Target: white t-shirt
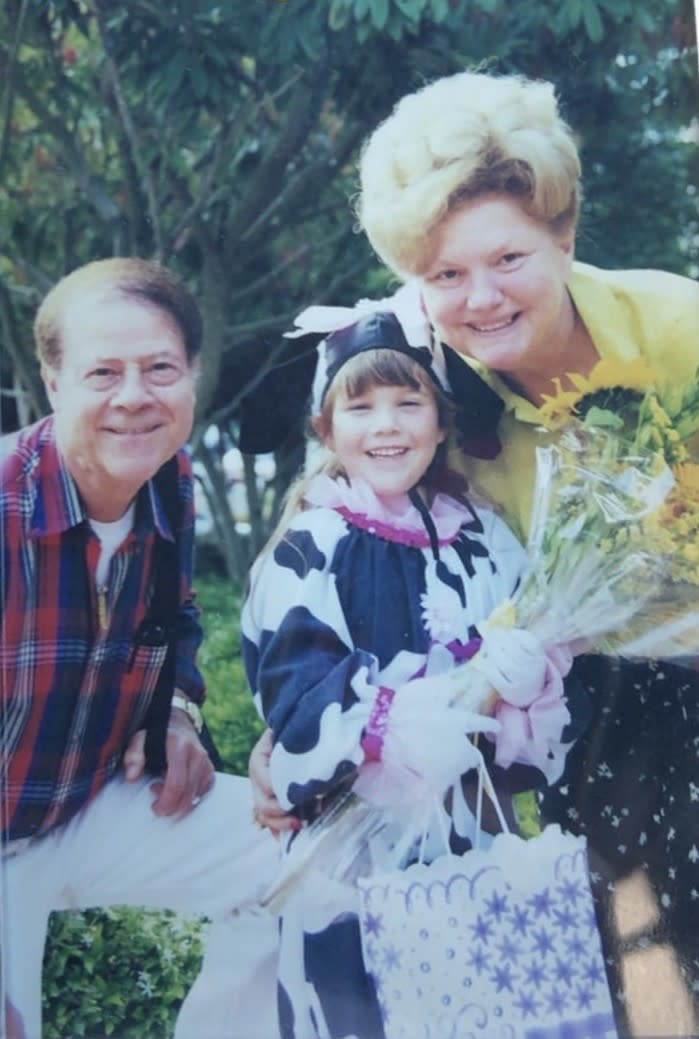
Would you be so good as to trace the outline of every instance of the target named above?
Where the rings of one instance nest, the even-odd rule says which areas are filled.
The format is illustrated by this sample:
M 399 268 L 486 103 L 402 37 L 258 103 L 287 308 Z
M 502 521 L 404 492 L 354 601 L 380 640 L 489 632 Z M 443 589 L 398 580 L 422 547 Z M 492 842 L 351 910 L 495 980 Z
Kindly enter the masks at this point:
M 130 532 L 133 526 L 135 503 L 132 503 L 122 517 L 115 521 L 109 522 L 102 522 L 89 518 L 90 525 L 101 542 L 101 552 L 96 573 L 96 583 L 98 589 L 102 588 L 106 583 L 110 561 L 118 548 Z

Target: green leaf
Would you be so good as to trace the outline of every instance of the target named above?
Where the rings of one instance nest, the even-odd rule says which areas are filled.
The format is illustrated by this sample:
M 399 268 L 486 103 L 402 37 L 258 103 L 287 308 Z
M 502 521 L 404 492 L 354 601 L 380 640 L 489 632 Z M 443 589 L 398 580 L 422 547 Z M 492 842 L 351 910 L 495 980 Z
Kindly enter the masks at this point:
M 641 29 L 645 32 L 650 33 L 655 33 L 657 30 L 657 24 L 653 13 L 643 6 L 638 6 L 633 10 Z
M 191 58 L 190 73 L 190 79 L 195 97 L 200 101 L 206 96 L 208 83 L 206 73 L 202 63 L 197 55 L 193 54 Z
M 599 9 L 593 0 L 586 0 L 582 8 L 584 25 L 588 36 L 592 42 L 598 42 L 603 38 L 604 32 L 604 28 Z
M 566 0 L 566 2 L 561 8 L 561 16 L 565 15 L 565 19 L 567 22 L 569 29 L 575 29 L 580 25 L 583 14 L 583 7 L 586 0 Z
M 343 0 L 332 0 L 328 17 L 328 22 L 329 28 L 333 31 L 339 31 L 343 30 L 347 27 L 349 19 L 349 9 Z
M 419 22 L 421 16 L 424 8 L 424 4 L 423 0 L 394 0 L 395 5 L 403 15 L 413 23 Z
M 384 29 L 389 15 L 389 0 L 373 0 L 370 9 L 372 22 L 375 28 L 380 31 Z
M 448 0 L 432 0 L 431 5 L 431 17 L 434 22 L 439 24 L 447 19 L 449 12 L 449 4 Z
M 164 95 L 170 92 L 175 92 L 179 87 L 185 75 L 190 56 L 184 50 L 180 50 L 175 55 L 173 59 L 165 66 L 162 87 L 160 92 Z
M 584 425 L 613 429 L 622 429 L 624 425 L 623 419 L 613 412 L 593 405 L 586 414 L 584 421 Z
M 299 24 L 296 29 L 295 35 L 300 50 L 312 64 L 318 61 L 322 49 L 319 45 L 320 40 L 313 34 L 309 34 L 305 31 L 303 26 Z

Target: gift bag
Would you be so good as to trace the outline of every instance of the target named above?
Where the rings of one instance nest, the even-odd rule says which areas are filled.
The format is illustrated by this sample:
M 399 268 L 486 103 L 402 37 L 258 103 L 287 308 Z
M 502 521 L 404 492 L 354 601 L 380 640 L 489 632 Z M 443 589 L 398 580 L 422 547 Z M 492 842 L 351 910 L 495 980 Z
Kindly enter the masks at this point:
M 389 1039 L 617 1039 L 589 882 L 585 839 L 563 833 L 558 825 L 551 825 L 539 836 L 528 841 L 506 832 L 497 835 L 488 850 L 472 850 L 461 856 L 447 854 L 431 862 L 366 878 L 360 885 L 360 917 L 365 966 L 374 979 Z

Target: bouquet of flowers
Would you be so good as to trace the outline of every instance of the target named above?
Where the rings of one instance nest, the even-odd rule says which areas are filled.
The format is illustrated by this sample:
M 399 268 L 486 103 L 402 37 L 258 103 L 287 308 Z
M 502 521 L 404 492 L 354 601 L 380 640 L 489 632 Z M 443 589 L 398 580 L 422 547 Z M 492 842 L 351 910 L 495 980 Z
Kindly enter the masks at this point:
M 470 660 L 432 678 L 443 696 L 466 713 L 493 713 L 499 731 L 486 737 L 495 740 L 495 763 L 506 767 L 516 761 L 538 766 L 551 782 L 561 774 L 566 748 L 559 738 L 568 718 L 562 681 L 574 654 L 585 651 L 639 658 L 692 658 L 699 654 L 699 467 L 691 461 L 686 444 L 699 428 L 699 374 L 683 393 L 662 394 L 655 373 L 642 362 L 622 366 L 601 362 L 588 378 L 569 376 L 574 392 L 561 389 L 541 407 L 542 420 L 551 430 L 551 444 L 537 449 L 535 501 L 528 544 L 528 566 L 515 594 L 490 617 L 470 647 Z M 404 712 L 386 720 L 381 762 L 366 762 L 351 790 L 340 793 L 317 819 L 297 835 L 281 876 L 266 898 L 269 907 L 278 910 L 310 867 L 341 880 L 352 880 L 364 873 L 378 834 L 387 853 L 379 865 L 392 869 L 414 855 L 416 838 L 440 817 L 439 803 L 444 790 L 419 789 L 390 749 L 420 738 L 410 731 L 410 716 Z M 513 674 L 507 651 L 515 639 L 526 649 L 529 635 L 548 648 L 542 674 Z M 382 796 L 386 789 L 411 791 L 399 799 Z M 473 767 L 483 759 L 474 745 Z M 474 724 L 472 731 L 485 731 L 487 726 Z M 440 747 L 425 750 L 439 756 Z
M 695 656 L 699 651 L 699 628 L 696 611 L 699 600 L 699 465 L 692 459 L 688 443 L 699 432 L 699 371 L 683 390 L 662 390 L 659 376 L 642 359 L 627 365 L 602 360 L 587 378 L 572 373 L 569 377 L 576 391 L 562 391 L 559 382 L 557 395 L 545 399 L 540 415 L 553 432 L 563 427 L 560 448 L 564 453 L 575 439 L 581 463 L 595 471 L 604 482 L 606 475 L 616 478 L 616 486 L 637 480 L 642 469 L 647 480 L 657 480 L 654 503 L 639 514 L 636 521 L 613 532 L 591 517 L 581 521 L 587 535 L 600 537 L 599 550 L 610 558 L 639 547 L 650 557 L 655 584 L 651 590 L 632 584 L 628 592 L 638 599 L 626 625 L 615 621 L 594 643 L 594 651 L 632 658 Z M 544 559 L 548 557 L 547 528 L 551 538 L 556 539 L 558 522 L 543 501 L 535 511 L 529 546 L 540 537 Z

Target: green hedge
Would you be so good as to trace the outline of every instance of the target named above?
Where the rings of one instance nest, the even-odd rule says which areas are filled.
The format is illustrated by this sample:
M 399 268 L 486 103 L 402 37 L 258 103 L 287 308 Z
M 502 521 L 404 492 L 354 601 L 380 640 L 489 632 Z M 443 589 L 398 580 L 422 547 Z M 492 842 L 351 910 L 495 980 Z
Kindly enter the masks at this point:
M 90 1039 L 112 1036 L 122 1039 L 162 1039 L 171 1035 L 176 1013 L 198 971 L 201 960 L 201 921 L 184 919 L 174 914 L 122 907 L 111 909 L 56 913 L 52 916 L 44 966 L 43 988 L 44 1016 L 43 1039 L 65 1039 L 84 1036 Z
M 120 1039 L 167 1039 L 172 1033 L 175 1016 L 200 967 L 202 921 L 182 919 L 174 914 L 121 907 L 112 909 L 57 913 L 51 916 L 44 966 L 43 989 L 44 1039 L 100 1038 L 110 1036 Z M 223 759 L 226 771 L 246 774 L 248 754 L 262 727 L 253 706 L 241 663 L 239 626 L 240 592 L 224 579 L 209 577 L 196 580 L 206 636 L 199 659 L 209 692 L 204 716 Z
M 199 662 L 207 683 L 208 694 L 204 713 L 208 727 L 224 763 L 224 771 L 243 775 L 247 774 L 250 749 L 264 728 L 254 707 L 244 672 L 240 651 L 240 618 L 241 598 L 239 590 L 224 578 L 208 577 L 197 582 L 198 601 L 202 608 L 206 637 L 199 655 Z

